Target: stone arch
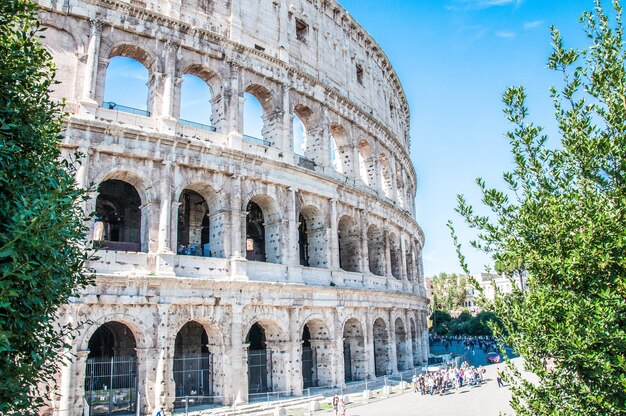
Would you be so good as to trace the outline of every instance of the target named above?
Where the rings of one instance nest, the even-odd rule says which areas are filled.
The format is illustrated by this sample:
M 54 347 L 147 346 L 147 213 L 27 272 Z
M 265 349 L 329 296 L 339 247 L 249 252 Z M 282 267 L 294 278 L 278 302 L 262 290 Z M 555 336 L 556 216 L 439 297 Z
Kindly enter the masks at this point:
M 415 367 L 419 366 L 420 362 L 418 347 L 417 331 L 414 317 L 411 316 L 409 319 L 410 325 L 410 333 L 412 349 L 412 358 L 413 366 Z
M 197 64 L 192 64 L 183 68 L 175 92 L 173 115 L 178 118 L 180 123 L 193 127 L 208 130 L 215 130 L 216 123 L 219 119 L 220 108 L 219 101 L 214 98 L 221 93 L 221 81 L 217 72 Z M 198 108 L 202 110 L 202 113 L 198 112 Z M 202 103 L 197 102 L 202 99 Z
M 375 374 L 376 377 L 380 377 L 391 373 L 389 354 L 389 335 L 386 323 L 384 318 L 379 317 L 374 320 L 372 329 L 373 333 L 374 354 Z
M 92 180 L 93 184 L 99 184 L 107 180 L 117 180 L 126 182 L 133 186 L 138 193 L 140 197 L 142 205 L 148 204 L 156 201 L 157 199 L 152 184 L 144 180 L 141 175 L 131 170 L 120 167 L 115 167 L 107 166 L 95 174 Z
M 402 266 L 401 253 L 400 240 L 394 232 L 390 232 L 389 235 L 390 265 L 391 274 L 397 279 L 402 279 Z
M 247 356 L 248 366 L 248 386 L 249 398 L 254 395 L 272 391 L 280 391 L 286 384 L 286 376 L 283 370 L 286 358 L 282 350 L 282 346 L 280 341 L 284 338 L 284 333 L 279 324 L 272 320 L 268 319 L 255 319 L 248 328 L 245 337 L 245 342 L 248 346 Z
M 302 366 L 303 388 L 332 386 L 333 382 L 332 341 L 332 336 L 327 325 L 321 318 L 316 317 L 312 317 L 305 322 L 300 332 L 302 343 Z
M 338 172 L 344 174 L 349 174 L 350 172 L 351 161 L 350 154 L 350 138 L 347 130 L 341 125 L 337 123 L 331 123 L 330 128 L 329 146 L 330 152 L 329 159 L 331 162 L 331 166 Z
M 385 154 L 380 154 L 380 175 L 381 179 L 380 183 L 381 185 L 381 189 L 384 195 L 389 198 L 392 196 L 392 188 L 393 190 L 391 167 L 391 163 L 389 157 Z
M 251 123 L 259 122 L 255 114 L 251 119 L 249 112 L 251 108 L 246 109 L 246 105 L 244 103 L 244 112 L 243 119 L 244 127 L 243 131 L 245 138 L 262 139 L 267 145 L 272 146 L 279 140 L 280 126 L 281 117 L 278 117 L 277 106 L 272 93 L 269 89 L 259 84 L 250 84 L 244 91 L 244 98 L 249 100 L 253 99 L 257 101 L 261 109 L 262 114 L 260 114 L 262 126 L 260 130 L 260 137 L 255 137 L 259 134 L 254 132 L 257 130 L 250 130 L 247 126 Z
M 359 171 L 359 175 L 362 181 L 371 187 L 376 187 L 376 178 L 377 172 L 376 168 L 375 155 L 373 148 L 366 139 L 361 139 L 358 144 Z
M 247 199 L 245 210 L 247 212 L 246 225 L 246 256 L 249 260 L 260 261 L 266 261 L 270 263 L 280 263 L 282 255 L 281 242 L 282 241 L 281 228 L 282 218 L 280 209 L 275 199 L 265 194 L 257 194 Z
M 212 403 L 212 398 L 215 394 L 216 376 L 220 375 L 214 358 L 216 353 L 221 360 L 219 348 L 213 348 L 221 343 L 220 331 L 215 327 L 196 320 L 188 320 L 176 332 L 174 343 L 173 372 L 174 386 L 174 408 L 179 407 L 192 408 Z M 214 334 L 218 335 L 217 342 L 211 339 Z
M 367 234 L 368 257 L 369 263 L 369 271 L 375 275 L 384 276 L 385 274 L 385 261 L 384 242 L 383 231 L 376 225 L 372 224 L 368 227 Z
M 365 335 L 363 327 L 359 319 L 355 317 L 350 317 L 344 321 L 342 334 L 343 340 L 344 377 L 345 382 L 365 380 L 368 374 L 367 365 L 367 361 L 365 345 Z
M 339 267 L 346 271 L 359 272 L 361 259 L 360 252 L 360 233 L 357 226 L 357 222 L 350 215 L 345 215 L 340 218 L 338 225 L 339 261 L 340 262 Z
M 159 72 L 159 63 L 154 53 L 145 48 L 138 46 L 125 40 L 126 41 L 119 42 L 109 45 L 103 44 L 100 56 L 107 58 L 101 61 L 98 71 L 100 75 L 97 77 L 96 98 L 98 102 L 102 102 L 104 97 L 107 86 L 107 76 L 109 65 L 114 58 L 119 57 L 123 57 L 131 59 L 142 65 L 147 71 L 147 83 L 150 84 L 154 74 Z M 148 116 L 153 110 L 154 93 L 149 86 L 146 91 L 146 107 Z
M 140 252 L 144 245 L 145 223 L 142 219 L 142 202 L 139 194 L 132 184 L 118 179 L 108 179 L 98 184 L 95 206 L 94 228 L 92 238 L 96 247 L 108 250 L 131 251 Z
M 312 110 L 307 106 L 303 104 L 296 104 L 293 109 L 292 143 L 294 153 L 304 156 L 310 157 L 315 154 L 315 143 L 309 133 L 312 127 L 315 123 L 316 118 Z M 297 126 L 299 122 L 301 126 Z
M 79 333 L 76 344 L 78 351 L 88 351 L 89 349 L 88 344 L 90 339 L 97 329 L 108 322 L 117 322 L 124 325 L 132 332 L 135 342 L 137 348 L 149 348 L 154 344 L 154 340 L 148 338 L 146 332 L 141 328 L 147 328 L 144 322 L 135 317 L 122 313 L 113 313 L 103 315 L 97 318 L 90 318 L 89 325 L 85 324 L 83 326 Z
M 396 355 L 397 367 L 398 371 L 403 371 L 408 370 L 411 366 L 411 361 L 409 355 L 408 342 L 408 338 L 403 319 L 400 317 L 396 317 L 394 324 L 395 337 L 396 345 Z
M 328 264 L 328 258 L 327 253 L 328 249 L 327 232 L 328 228 L 322 213 L 315 205 L 306 205 L 300 210 L 299 219 L 299 241 L 300 263 L 301 265 L 310 267 L 327 268 Z
M 93 409 L 104 408 L 111 414 L 122 410 L 129 410 L 134 413 L 137 404 L 138 378 L 137 340 L 134 332 L 129 326 L 122 322 L 114 320 L 104 322 L 93 331 L 87 339 L 87 347 L 89 351 L 85 365 L 85 380 L 81 381 L 84 393 L 84 398 L 88 406 Z

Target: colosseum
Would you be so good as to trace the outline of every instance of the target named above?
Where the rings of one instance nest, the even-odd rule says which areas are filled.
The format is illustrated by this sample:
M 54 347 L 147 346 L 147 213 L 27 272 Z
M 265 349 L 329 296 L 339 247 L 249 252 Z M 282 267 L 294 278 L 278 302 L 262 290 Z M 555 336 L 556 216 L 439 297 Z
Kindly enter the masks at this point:
M 428 359 L 427 311 L 422 268 L 423 232 L 417 224 L 414 203 L 417 176 L 409 157 L 409 107 L 399 79 L 379 44 L 334 0 L 38 0 L 45 32 L 44 43 L 57 63 L 59 84 L 53 97 L 65 99 L 67 113 L 62 146 L 67 158 L 80 151 L 79 184 L 93 190 L 84 210 L 96 213 L 88 237 L 99 250 L 88 266 L 95 271 L 95 282 L 61 310 L 60 321 L 78 325 L 70 360 L 59 375 L 59 389 L 51 401 L 51 415 L 146 414 L 161 408 L 252 402 L 258 394 L 304 395 L 311 388 L 338 387 L 412 369 Z M 141 109 L 127 104 L 138 95 L 127 85 L 128 102 L 107 99 L 113 65 L 122 58 L 140 66 L 147 78 L 136 80 L 145 91 Z M 203 103 L 193 103 L 183 85 L 199 81 L 210 97 Z M 191 105 L 205 114 L 205 122 L 186 119 L 183 110 Z M 249 133 L 254 117 L 261 127 L 256 135 Z

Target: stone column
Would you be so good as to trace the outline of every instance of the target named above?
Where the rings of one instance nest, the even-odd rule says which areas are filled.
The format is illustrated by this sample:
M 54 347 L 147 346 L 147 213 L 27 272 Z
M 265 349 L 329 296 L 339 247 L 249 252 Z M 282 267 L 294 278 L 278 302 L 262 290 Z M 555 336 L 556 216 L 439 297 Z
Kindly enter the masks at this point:
M 278 58 L 285 62 L 289 62 L 289 45 L 290 21 L 288 11 L 288 3 L 282 2 L 278 2 L 278 48 Z
M 406 258 L 406 242 L 404 238 L 403 239 L 403 234 L 401 231 L 399 235 L 400 242 L 400 246 L 401 268 L 401 279 L 405 281 L 408 280 L 408 274 Z
M 282 117 L 282 125 L 278 134 L 279 134 L 276 146 L 284 151 L 293 151 L 293 114 L 290 110 L 290 93 L 291 87 L 284 83 L 281 87 L 281 95 Z M 282 135 L 282 141 L 279 140 Z
M 390 167 L 391 171 L 390 174 L 391 182 L 390 197 L 394 202 L 398 202 L 398 195 L 396 171 L 396 161 L 394 157 L 390 157 Z
M 162 165 L 160 183 L 160 196 L 161 198 L 159 224 L 158 243 L 158 251 L 161 253 L 171 253 L 170 230 L 172 226 L 171 222 L 172 188 L 172 162 L 168 160 L 163 160 Z
M 80 415 L 84 414 L 85 409 L 84 407 L 86 394 L 84 382 L 86 373 L 86 368 L 89 351 L 87 350 L 76 351 L 76 357 L 74 361 L 74 369 L 73 373 L 74 387 L 74 392 L 73 397 L 70 398 L 70 403 L 72 403 L 70 412 L 74 415 Z
M 174 254 L 178 254 L 178 218 L 179 210 L 181 203 L 177 201 L 171 203 L 170 208 L 170 247 Z
M 95 100 L 96 96 L 95 92 L 98 67 L 101 38 L 102 22 L 97 19 L 90 19 L 90 33 L 89 42 L 87 48 L 83 87 L 82 98 L 81 102 L 87 111 L 87 112 L 92 113 L 98 105 Z
M 272 383 L 272 391 L 291 391 L 293 387 L 289 376 L 292 372 L 292 365 L 289 361 L 290 350 L 293 348 L 293 342 L 279 341 L 266 341 L 267 349 L 271 351 Z
M 395 326 L 395 322 L 392 316 L 392 311 L 391 308 L 388 312 L 388 317 L 389 327 L 388 334 L 389 344 L 388 342 L 389 365 L 387 371 L 388 375 L 390 372 L 391 374 L 398 373 L 397 347 L 396 338 Z
M 330 260 L 329 264 L 331 269 L 335 269 L 339 268 L 340 264 L 339 259 L 339 253 L 338 232 L 337 203 L 336 199 L 330 199 L 330 234 L 329 246 Z
M 382 187 L 382 180 L 381 175 L 383 174 L 381 169 L 380 162 L 381 153 L 380 149 L 380 145 L 378 141 L 375 141 L 374 146 L 374 153 L 373 162 L 375 175 L 374 173 L 374 178 L 375 183 L 370 184 L 370 188 L 371 187 L 375 189 L 382 194 L 384 194 Z
M 224 393 L 223 394 L 227 403 L 225 404 L 239 404 L 248 401 L 248 379 L 247 356 L 248 344 L 244 344 L 244 330 L 242 321 L 243 317 L 242 311 L 243 306 L 235 303 L 232 307 L 232 319 L 230 329 L 230 343 L 228 356 L 231 360 L 224 367 L 226 372 Z
M 365 365 L 367 369 L 366 379 L 372 379 L 376 378 L 375 357 L 374 346 L 373 327 L 373 323 L 371 320 L 372 314 L 369 310 L 366 315 L 366 319 L 363 326 L 364 334 L 364 349 L 366 357 L 366 361 Z
M 330 342 L 330 347 L 332 349 L 334 364 L 333 368 L 335 369 L 334 376 L 332 383 L 333 386 L 341 386 L 345 385 L 345 366 L 343 352 L 344 345 L 343 328 L 337 309 L 333 307 L 332 311 L 332 315 L 334 334 Z
M 231 237 L 231 253 L 227 253 L 232 257 L 239 258 L 244 257 L 242 251 L 242 239 L 245 243 L 245 235 L 241 234 L 242 211 L 241 210 L 241 175 L 233 175 L 231 179 L 230 205 L 231 211 L 230 233 Z
M 241 15 L 241 1 L 234 1 L 230 3 L 231 7 L 230 26 L 230 39 L 236 43 L 240 43 L 241 37 L 242 28 Z
M 154 410 L 162 408 L 168 412 L 172 412 L 175 393 L 175 388 L 172 371 L 173 371 L 173 352 L 170 347 L 174 340 L 169 333 L 170 304 L 158 304 L 158 311 L 157 344 L 155 349 L 147 349 L 146 353 L 152 355 L 152 367 L 148 368 L 149 374 L 146 375 L 147 388 L 153 382 L 153 390 Z
M 367 219 L 366 215 L 365 210 L 359 210 L 359 225 L 360 229 L 361 263 L 361 270 L 364 274 L 368 274 L 372 272 L 369 269 L 369 254 L 368 241 L 367 230 L 368 228 L 367 223 Z
M 385 276 L 392 279 L 391 254 L 391 250 L 389 238 L 389 228 L 388 221 L 386 218 L 383 225 L 383 234 L 384 250 L 385 256 L 384 260 L 385 264 L 384 263 Z
M 429 351 L 428 326 L 428 318 L 426 312 L 421 311 L 422 319 L 422 356 L 422 361 L 427 363 Z
M 299 265 L 299 237 L 298 224 L 299 226 L 298 216 L 296 210 L 296 196 L 297 188 L 289 187 L 287 195 L 287 210 L 288 230 L 288 235 L 285 253 L 286 255 L 286 264 L 293 265 Z
M 229 141 L 229 146 L 235 149 L 241 150 L 242 146 L 243 126 L 243 118 L 244 98 L 241 89 L 241 71 L 239 65 L 235 62 L 230 62 L 228 74 L 224 78 L 223 90 L 225 113 L 225 121 L 223 131 L 228 135 Z M 238 8 L 240 2 L 232 2 L 232 8 Z M 231 34 L 235 28 L 231 27 Z

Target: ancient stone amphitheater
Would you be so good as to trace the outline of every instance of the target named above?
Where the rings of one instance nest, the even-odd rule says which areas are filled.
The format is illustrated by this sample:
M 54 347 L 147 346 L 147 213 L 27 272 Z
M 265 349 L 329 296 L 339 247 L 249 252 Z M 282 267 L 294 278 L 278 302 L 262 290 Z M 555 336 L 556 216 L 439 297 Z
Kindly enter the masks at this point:
M 51 401 L 50 413 L 67 415 L 148 413 L 160 409 L 240 403 L 271 395 L 298 396 L 319 388 L 344 385 L 412 369 L 427 360 L 426 301 L 421 258 L 424 236 L 416 221 L 414 205 L 416 178 L 409 156 L 409 109 L 401 85 L 385 54 L 373 39 L 335 0 L 37 0 L 43 8 L 40 19 L 47 28 L 44 41 L 57 63 L 59 84 L 54 97 L 67 99 L 63 149 L 68 158 L 78 150 L 83 155 L 76 180 L 94 190 L 85 210 L 97 212 L 89 237 L 100 249 L 90 267 L 96 271 L 96 283 L 62 309 L 61 320 L 81 325 L 72 343 L 74 356 L 59 376 L 59 389 Z M 146 90 L 145 107 L 138 108 L 106 100 L 111 64 L 121 57 L 141 64 L 147 75 L 140 83 Z M 211 94 L 203 105 L 206 122 L 186 120 L 181 114 L 185 98 L 184 82 L 198 78 Z M 246 133 L 246 102 L 259 105 L 261 130 L 257 137 Z M 302 126 L 296 143 L 295 121 Z

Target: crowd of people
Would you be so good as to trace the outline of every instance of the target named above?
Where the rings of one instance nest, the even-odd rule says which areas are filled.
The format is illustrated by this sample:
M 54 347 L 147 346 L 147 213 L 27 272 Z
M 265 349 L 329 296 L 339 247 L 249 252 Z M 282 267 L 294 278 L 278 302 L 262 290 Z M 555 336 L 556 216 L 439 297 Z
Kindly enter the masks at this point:
M 485 368 L 481 366 L 477 368 L 471 366 L 465 361 L 460 368 L 450 368 L 446 369 L 442 368 L 435 372 L 430 372 L 423 374 L 413 376 L 412 380 L 412 384 L 414 392 L 419 392 L 423 395 L 428 394 L 433 395 L 435 394 L 442 395 L 449 390 L 457 389 L 457 393 L 462 386 L 480 386 L 484 381 Z
M 473 352 L 475 348 L 480 348 L 485 352 L 498 350 L 496 338 L 489 336 L 440 336 L 436 334 L 430 334 L 429 339 L 431 345 L 440 342 L 447 351 L 453 344 L 463 345 L 466 350 Z

